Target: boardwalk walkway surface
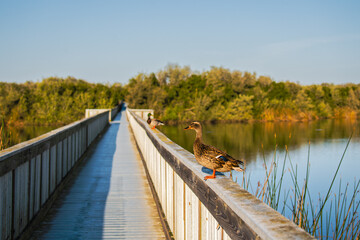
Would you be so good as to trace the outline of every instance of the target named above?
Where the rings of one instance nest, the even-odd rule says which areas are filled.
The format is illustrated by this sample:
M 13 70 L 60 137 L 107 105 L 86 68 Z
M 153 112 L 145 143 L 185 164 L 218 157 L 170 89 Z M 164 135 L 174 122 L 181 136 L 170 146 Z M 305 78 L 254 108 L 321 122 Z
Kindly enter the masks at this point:
M 124 112 L 120 112 L 116 117 L 99 141 L 93 148 L 79 168 L 74 176 L 56 201 L 43 221 L 33 234 L 31 239 L 165 239 L 161 224 L 151 192 L 146 177 L 141 160 L 132 141 L 128 127 L 128 122 Z

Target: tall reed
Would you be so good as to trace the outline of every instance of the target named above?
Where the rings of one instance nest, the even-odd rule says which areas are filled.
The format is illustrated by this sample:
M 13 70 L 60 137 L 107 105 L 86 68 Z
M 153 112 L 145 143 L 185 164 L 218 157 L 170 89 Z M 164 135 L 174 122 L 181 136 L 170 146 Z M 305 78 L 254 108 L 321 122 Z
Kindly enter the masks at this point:
M 344 189 L 342 189 L 341 179 L 339 183 L 339 188 L 335 194 L 333 190 L 334 183 L 353 135 L 352 133 L 348 140 L 345 148 L 324 198 L 319 195 L 318 201 L 313 201 L 309 191 L 310 163 L 310 140 L 308 147 L 308 152 L 305 177 L 303 180 L 299 179 L 298 170 L 298 166 L 292 163 L 289 151 L 287 146 L 285 146 L 285 154 L 281 169 L 279 169 L 279 159 L 277 156 L 277 143 L 275 147 L 271 166 L 267 166 L 263 146 L 262 147 L 265 175 L 263 183 L 258 182 L 255 191 L 250 184 L 250 175 L 244 175 L 241 185 L 267 204 L 287 217 L 300 227 L 319 239 L 354 239 L 359 240 L 360 232 L 360 220 L 358 212 L 360 208 L 359 192 L 360 188 L 360 180 L 354 181 L 354 186 L 351 192 L 348 183 Z M 283 183 L 286 170 L 285 164 L 289 162 L 289 171 L 293 187 L 282 192 Z M 292 214 L 287 214 L 288 210 Z M 289 139 L 292 139 L 290 134 Z
M 18 143 L 20 139 L 19 137 L 19 133 L 17 133 L 11 128 L 7 128 L 7 125 L 2 121 L 0 125 L 0 151 L 1 151 L 12 146 L 13 145 Z
M 6 135 L 9 135 L 5 132 L 4 128 L 4 124 L 2 121 L 0 128 L 0 151 L 8 147 L 9 143 L 9 136 Z

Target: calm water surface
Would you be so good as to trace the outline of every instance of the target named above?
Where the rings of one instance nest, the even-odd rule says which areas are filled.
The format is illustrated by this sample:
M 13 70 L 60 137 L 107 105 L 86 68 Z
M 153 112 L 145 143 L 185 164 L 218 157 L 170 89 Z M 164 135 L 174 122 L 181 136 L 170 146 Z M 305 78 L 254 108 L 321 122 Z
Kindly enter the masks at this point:
M 246 178 L 250 180 L 249 191 L 255 193 L 258 182 L 263 183 L 265 178 L 264 158 L 268 168 L 274 159 L 278 162 L 278 169 L 281 170 L 284 164 L 287 171 L 284 178 L 284 189 L 292 190 L 293 186 L 290 173 L 290 164 L 289 159 L 298 172 L 298 181 L 302 183 L 305 179 L 306 167 L 308 156 L 310 163 L 310 169 L 309 188 L 313 201 L 317 201 L 319 193 L 322 198 L 326 195 L 351 133 L 354 132 L 333 188 L 334 192 L 338 192 L 340 179 L 344 189 L 347 182 L 352 190 L 355 181 L 360 179 L 360 121 L 338 120 L 321 120 L 312 122 L 298 123 L 281 122 L 277 123 L 238 123 L 216 124 L 203 124 L 203 138 L 205 143 L 215 146 L 236 158 L 247 160 Z M 186 124 L 175 126 L 161 126 L 160 130 L 172 140 L 192 153 L 192 147 L 196 132 L 183 130 Z M 240 185 L 244 174 L 233 171 L 233 177 Z M 287 145 L 290 154 L 285 158 Z

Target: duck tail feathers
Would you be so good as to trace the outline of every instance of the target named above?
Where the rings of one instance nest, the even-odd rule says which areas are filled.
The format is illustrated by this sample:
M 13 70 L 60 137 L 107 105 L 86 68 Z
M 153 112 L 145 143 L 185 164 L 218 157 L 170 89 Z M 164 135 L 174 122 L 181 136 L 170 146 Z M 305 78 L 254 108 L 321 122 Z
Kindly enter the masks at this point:
M 240 167 L 233 167 L 233 170 L 240 172 L 244 171 L 245 170 Z
M 241 160 L 238 160 L 238 166 L 234 167 L 233 166 L 233 170 L 238 171 L 240 172 L 245 171 L 246 166 L 245 165 L 245 161 Z

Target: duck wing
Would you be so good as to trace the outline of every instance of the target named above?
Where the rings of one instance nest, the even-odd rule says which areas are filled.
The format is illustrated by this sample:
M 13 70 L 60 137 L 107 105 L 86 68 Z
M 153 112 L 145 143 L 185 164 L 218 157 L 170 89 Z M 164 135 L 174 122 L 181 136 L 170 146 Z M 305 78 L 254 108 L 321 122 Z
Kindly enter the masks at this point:
M 161 121 L 157 119 L 152 119 L 150 125 L 152 126 L 156 126 L 163 125 L 165 124 Z
M 230 168 L 237 171 L 244 171 L 245 169 L 245 161 L 241 160 L 235 159 L 226 153 L 223 154 L 225 155 L 219 155 L 218 158 L 222 158 L 225 162 L 226 167 Z
M 194 144 L 194 151 L 196 159 L 200 162 L 199 163 L 206 167 L 213 169 L 217 169 L 222 167 L 223 163 L 223 160 L 221 159 L 216 158 L 216 157 L 218 154 L 217 149 L 212 146 L 201 143 L 202 144 Z
M 230 170 L 232 169 L 238 171 L 243 171 L 245 167 L 244 161 L 240 160 L 238 160 L 234 158 L 228 154 L 212 146 L 208 145 L 207 144 L 208 150 L 208 156 L 212 158 L 214 162 L 218 163 L 224 170 Z
M 157 119 L 156 118 L 157 125 L 163 125 L 165 124 L 161 121 Z

